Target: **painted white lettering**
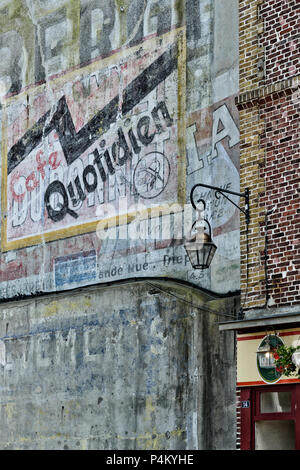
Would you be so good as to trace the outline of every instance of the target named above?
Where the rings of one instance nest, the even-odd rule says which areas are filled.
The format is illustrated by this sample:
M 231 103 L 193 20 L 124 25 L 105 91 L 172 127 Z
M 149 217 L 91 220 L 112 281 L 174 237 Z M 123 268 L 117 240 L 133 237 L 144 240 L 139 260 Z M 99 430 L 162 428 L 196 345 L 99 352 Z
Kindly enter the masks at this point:
M 232 147 L 238 143 L 240 139 L 239 130 L 234 121 L 226 105 L 225 104 L 214 111 L 213 116 L 212 144 L 212 148 L 211 159 L 215 158 L 218 154 L 217 151 L 216 144 L 222 140 L 226 137 L 229 137 L 229 146 Z

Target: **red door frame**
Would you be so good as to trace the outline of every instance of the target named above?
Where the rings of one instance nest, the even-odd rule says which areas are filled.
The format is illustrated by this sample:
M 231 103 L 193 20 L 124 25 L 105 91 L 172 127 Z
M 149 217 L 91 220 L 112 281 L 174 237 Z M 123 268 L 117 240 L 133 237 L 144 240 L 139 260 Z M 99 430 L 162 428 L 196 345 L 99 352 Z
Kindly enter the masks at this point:
M 245 404 L 246 407 L 241 406 L 241 450 L 255 450 L 255 421 L 267 419 L 268 420 L 295 420 L 295 446 L 296 450 L 300 450 L 300 385 L 292 384 L 294 385 L 273 385 L 254 387 L 249 387 L 241 388 L 241 393 L 240 398 L 241 404 Z M 292 395 L 291 412 L 287 413 L 260 413 L 260 407 L 259 393 L 267 391 L 291 391 Z

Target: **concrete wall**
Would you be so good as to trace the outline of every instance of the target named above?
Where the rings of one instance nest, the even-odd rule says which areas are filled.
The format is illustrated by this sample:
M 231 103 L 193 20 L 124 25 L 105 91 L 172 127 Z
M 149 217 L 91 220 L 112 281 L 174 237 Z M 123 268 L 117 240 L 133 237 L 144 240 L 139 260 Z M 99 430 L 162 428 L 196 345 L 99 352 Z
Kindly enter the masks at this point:
M 224 317 L 208 312 L 210 298 L 179 284 L 156 282 L 143 282 L 79 290 L 70 296 L 65 293 L 2 305 L 0 329 L 0 448 L 7 449 L 168 449 L 235 448 L 235 347 L 233 333 L 219 333 L 217 323 Z M 216 301 L 211 310 L 223 313 L 234 305 Z M 195 308 L 187 302 L 191 302 L 204 309 Z

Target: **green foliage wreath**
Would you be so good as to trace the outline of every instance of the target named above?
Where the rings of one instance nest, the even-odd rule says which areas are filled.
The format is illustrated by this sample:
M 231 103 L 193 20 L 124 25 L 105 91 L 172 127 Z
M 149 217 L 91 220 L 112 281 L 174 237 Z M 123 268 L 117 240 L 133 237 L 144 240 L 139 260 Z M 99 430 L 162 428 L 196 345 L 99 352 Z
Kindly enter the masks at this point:
M 275 366 L 277 371 L 282 375 L 289 376 L 293 375 L 297 373 L 299 379 L 300 379 L 300 368 L 297 372 L 297 367 L 292 361 L 292 355 L 300 349 L 300 346 L 295 347 L 291 346 L 288 347 L 284 345 L 280 345 L 282 346 L 277 347 L 274 353 Z

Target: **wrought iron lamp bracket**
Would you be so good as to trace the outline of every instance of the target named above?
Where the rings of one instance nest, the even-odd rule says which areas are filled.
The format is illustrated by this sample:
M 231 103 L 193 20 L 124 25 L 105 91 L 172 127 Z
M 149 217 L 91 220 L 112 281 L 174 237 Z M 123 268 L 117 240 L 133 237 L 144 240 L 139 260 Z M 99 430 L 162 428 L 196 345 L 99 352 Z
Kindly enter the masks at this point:
M 250 208 L 249 204 L 250 194 L 249 188 L 245 188 L 245 193 L 240 193 L 224 189 L 209 185 L 199 183 L 194 185 L 191 191 L 191 195 L 190 197 L 192 205 L 195 210 L 198 210 L 194 201 L 194 192 L 197 187 L 202 187 L 211 189 L 215 191 L 215 195 L 218 200 L 221 194 L 236 207 L 245 215 L 246 222 L 247 228 L 250 222 Z M 245 207 L 244 209 L 237 205 L 233 200 L 228 197 L 225 193 L 245 198 Z M 205 210 L 205 203 L 203 199 L 199 199 L 199 200 L 195 202 L 199 203 L 201 201 L 204 205 Z

